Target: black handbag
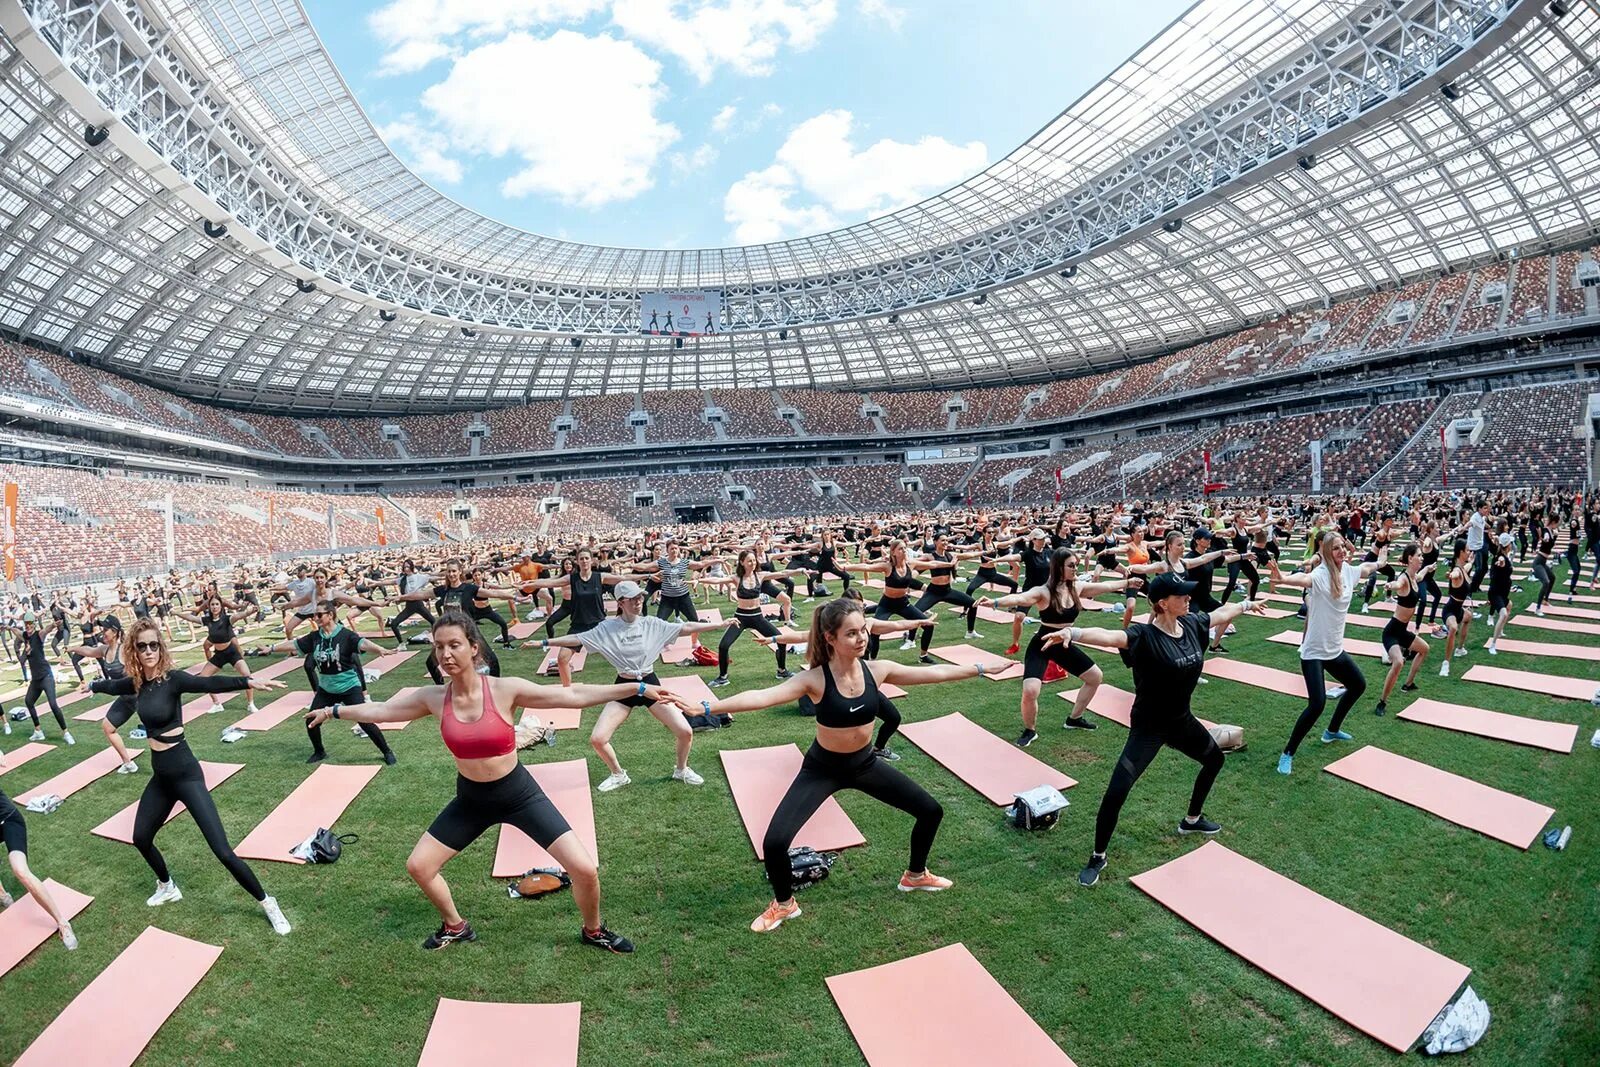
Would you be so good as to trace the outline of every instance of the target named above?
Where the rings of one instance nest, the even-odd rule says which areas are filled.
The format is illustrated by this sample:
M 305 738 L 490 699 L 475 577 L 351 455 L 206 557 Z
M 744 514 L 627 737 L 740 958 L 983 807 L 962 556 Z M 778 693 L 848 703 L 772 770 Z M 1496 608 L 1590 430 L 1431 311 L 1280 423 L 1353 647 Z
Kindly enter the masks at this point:
M 351 833 L 336 835 L 326 828 L 320 828 L 304 842 L 290 850 L 291 855 L 295 856 L 310 864 L 328 864 L 336 862 L 342 854 L 344 845 L 358 841 L 358 835 Z

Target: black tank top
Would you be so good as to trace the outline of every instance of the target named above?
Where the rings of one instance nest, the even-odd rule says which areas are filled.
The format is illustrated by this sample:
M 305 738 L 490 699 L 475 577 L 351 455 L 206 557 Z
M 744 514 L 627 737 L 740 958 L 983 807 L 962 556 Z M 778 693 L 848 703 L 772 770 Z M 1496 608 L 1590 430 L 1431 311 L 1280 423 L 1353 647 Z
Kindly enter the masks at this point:
M 929 571 L 930 577 L 949 579 L 953 577 L 955 567 L 953 557 L 950 553 L 932 553 L 931 558 L 935 561 L 947 565 L 932 567 Z
M 573 629 L 578 632 L 598 626 L 605 618 L 601 572 L 597 569 L 592 571 L 589 578 L 584 580 L 576 569 L 568 576 L 572 600 Z
M 1405 576 L 1409 590 L 1406 594 L 1397 595 L 1396 600 L 1397 607 L 1404 608 L 1415 608 L 1419 601 L 1419 593 L 1418 584 L 1408 576 Z
M 911 588 L 912 578 L 911 570 L 908 566 L 904 572 L 898 572 L 891 566 L 885 576 L 885 588 L 905 590 Z
M 1055 597 L 1047 595 L 1047 605 L 1039 611 L 1039 615 L 1041 626 L 1061 627 L 1071 625 L 1080 614 L 1080 608 L 1072 606 L 1070 599 L 1066 608 L 1057 608 L 1055 604 Z
M 880 697 L 870 670 L 863 663 L 864 692 L 857 698 L 846 698 L 840 694 L 828 665 L 824 662 L 822 666 L 825 682 L 822 700 L 817 704 L 816 721 L 819 726 L 842 728 L 857 727 L 870 724 L 878 717 Z
M 235 636 L 230 615 L 225 612 L 218 616 L 207 615 L 205 619 L 207 628 L 207 639 L 213 646 L 231 644 Z
M 1458 586 L 1452 579 L 1449 590 L 1449 596 L 1451 600 L 1459 602 L 1465 601 L 1470 592 L 1470 581 L 1464 573 L 1463 580 Z
M 1440 554 L 1439 544 L 1435 541 L 1430 543 L 1430 547 L 1422 553 L 1422 569 L 1425 573 L 1431 571 L 1437 564 Z
M 760 595 L 759 579 L 754 577 L 740 577 L 737 582 L 736 591 L 736 597 L 741 600 L 750 600 L 757 599 Z

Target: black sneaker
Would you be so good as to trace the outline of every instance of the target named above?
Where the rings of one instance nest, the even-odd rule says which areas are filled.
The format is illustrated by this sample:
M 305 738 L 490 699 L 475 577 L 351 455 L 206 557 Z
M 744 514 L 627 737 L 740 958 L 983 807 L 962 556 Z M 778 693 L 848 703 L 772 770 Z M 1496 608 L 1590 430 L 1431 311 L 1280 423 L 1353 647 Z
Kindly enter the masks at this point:
M 392 751 L 390 751 L 383 754 L 383 760 L 386 765 L 394 765 L 398 762 L 396 754 Z
M 1081 717 L 1068 717 L 1063 724 L 1063 728 L 1070 729 L 1092 730 L 1097 729 L 1097 723 L 1087 719 L 1086 715 Z
M 1229 655 L 1232 653 L 1223 646 L 1219 644 L 1210 649 L 1210 652 L 1215 655 Z
M 775 678 L 780 681 L 788 679 L 794 676 L 793 672 L 786 669 L 780 669 L 775 672 Z
M 443 924 L 421 944 L 425 950 L 437 950 L 459 942 L 470 942 L 476 940 L 476 933 L 468 922 L 464 924 L 461 930 L 451 931 Z
M 1413 692 L 1418 691 L 1420 687 L 1415 682 L 1409 682 L 1401 685 L 1401 692 Z
M 1375 705 L 1374 712 L 1375 715 L 1381 717 L 1385 715 L 1387 710 L 1386 701 L 1381 700 Z
M 890 762 L 898 762 L 901 758 L 898 754 L 886 747 L 884 748 L 875 749 L 875 753 L 878 759 Z
M 1085 866 L 1081 869 L 1078 878 L 1080 886 L 1086 888 L 1096 885 L 1107 864 L 1106 856 L 1100 855 L 1092 855 Z
M 327 753 L 323 751 L 321 752 L 313 752 L 306 760 L 307 764 L 319 763 L 327 759 Z
M 929 655 L 924 654 L 919 657 L 919 663 L 930 665 L 934 665 L 937 661 Z
M 591 934 L 588 930 L 580 928 L 580 940 L 582 944 L 605 949 L 611 952 L 621 954 L 633 953 L 634 949 L 633 943 L 624 937 L 608 930 L 602 926 L 598 932 Z
M 1014 742 L 1015 747 L 1024 748 L 1030 746 L 1037 739 L 1038 735 L 1036 731 L 1029 729 L 1024 729 Z
M 1182 818 L 1178 825 L 1178 833 L 1183 834 L 1199 833 L 1209 836 L 1217 834 L 1221 830 L 1221 825 L 1205 818 L 1203 814 L 1193 824 Z
M 723 675 L 713 679 L 707 683 L 709 688 L 717 688 L 727 686 L 731 681 Z

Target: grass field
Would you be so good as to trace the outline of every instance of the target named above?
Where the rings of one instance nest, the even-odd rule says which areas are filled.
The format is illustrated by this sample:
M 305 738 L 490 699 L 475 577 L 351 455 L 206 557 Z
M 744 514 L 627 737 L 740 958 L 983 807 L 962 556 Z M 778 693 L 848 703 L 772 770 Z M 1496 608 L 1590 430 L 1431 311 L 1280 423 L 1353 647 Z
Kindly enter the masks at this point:
M 635 784 L 594 800 L 607 924 L 637 941 L 633 957 L 608 956 L 578 945 L 576 909 L 568 896 L 514 902 L 489 875 L 493 831 L 445 870 L 480 941 L 433 954 L 418 947 L 438 918 L 403 870 L 406 853 L 452 793 L 454 770 L 431 721 L 390 736 L 401 763 L 379 773 L 336 826 L 361 837 L 333 867 L 254 864 L 296 928 L 281 939 L 205 848 L 190 819 L 179 818 L 157 839 L 186 897 L 158 911 L 144 906 L 154 881 L 137 853 L 88 831 L 137 796 L 148 775 L 102 778 L 49 816 L 28 816 L 34 869 L 97 898 L 75 923 L 83 947 L 70 955 L 52 940 L 1 980 L 0 1063 L 13 1059 L 147 924 L 226 947 L 216 966 L 149 1045 L 142 1063 L 397 1065 L 416 1062 L 438 997 L 583 1004 L 582 1063 L 861 1064 L 860 1054 L 824 985 L 825 977 L 961 941 L 1081 1067 L 1164 1065 L 1361 1065 L 1393 1063 L 1396 1055 L 1223 949 L 1130 886 L 1127 878 L 1199 845 L 1174 833 L 1195 769 L 1177 753 L 1162 754 L 1130 797 L 1100 886 L 1082 891 L 1074 878 L 1089 849 L 1094 812 L 1126 734 L 1113 723 L 1091 733 L 1060 730 L 1066 707 L 1049 686 L 1042 700 L 1041 737 L 1030 752 L 1080 780 L 1063 821 L 1049 833 L 1025 834 L 1003 824 L 1000 811 L 900 738 L 901 768 L 930 790 L 947 811 L 930 866 L 957 882 L 946 894 L 897 894 L 910 821 L 857 794 L 839 798 L 870 844 L 843 853 L 829 880 L 803 894 L 805 917 L 764 938 L 746 928 L 770 896 L 733 804 L 716 750 L 809 740 L 812 724 L 792 708 L 742 715 L 731 729 L 697 736 L 693 764 L 707 779 L 698 790 L 672 781 L 669 735 L 642 713 L 620 730 L 616 744 Z M 1600 801 L 1595 707 L 1460 681 L 1467 665 L 1488 661 L 1481 622 L 1454 679 L 1437 677 L 1438 641 L 1420 695 L 1582 725 L 1570 756 L 1372 716 L 1380 664 L 1362 659 L 1371 689 L 1346 725 L 1355 738 L 1551 805 L 1575 833 L 1567 851 L 1516 850 L 1320 771 L 1354 746 L 1303 746 L 1292 778 L 1275 774 L 1276 759 L 1301 701 L 1218 679 L 1196 692 L 1196 713 L 1245 727 L 1250 748 L 1230 757 L 1207 806 L 1225 845 L 1468 966 L 1495 1019 L 1470 1060 L 1495 1066 L 1600 1063 L 1600 836 L 1586 817 Z M 188 731 L 200 758 L 248 764 L 214 794 L 231 839 L 238 841 L 306 775 L 307 742 L 295 719 L 233 746 L 216 736 L 242 709 L 199 719 Z M 1017 732 L 1019 682 L 974 681 L 915 690 L 899 703 L 909 722 L 957 710 L 1008 739 Z M 13 796 L 103 746 L 97 725 L 75 723 L 79 740 L 0 778 Z M 1298 623 L 1246 618 L 1228 645 L 1239 658 L 1295 671 L 1296 650 L 1264 639 Z M 744 636 L 734 648 L 734 690 L 772 683 L 773 657 Z M 1494 665 L 1600 679 L 1600 664 L 1499 655 Z M 586 729 L 524 758 L 559 761 L 588 755 L 593 783 L 605 773 L 586 745 Z M 371 745 L 339 726 L 326 730 L 333 763 L 372 761 Z M 420 655 L 378 682 L 377 697 L 426 679 Z M 1511 625 L 1508 637 L 1593 644 L 1594 640 Z M 985 649 L 1004 650 L 1010 627 L 980 623 Z M 1097 656 L 1113 685 L 1130 686 L 1127 671 L 1110 656 Z M 535 652 L 503 656 L 508 673 L 533 670 Z M 604 662 L 592 656 L 583 680 L 611 681 Z M 943 620 L 936 642 L 960 642 L 955 619 Z

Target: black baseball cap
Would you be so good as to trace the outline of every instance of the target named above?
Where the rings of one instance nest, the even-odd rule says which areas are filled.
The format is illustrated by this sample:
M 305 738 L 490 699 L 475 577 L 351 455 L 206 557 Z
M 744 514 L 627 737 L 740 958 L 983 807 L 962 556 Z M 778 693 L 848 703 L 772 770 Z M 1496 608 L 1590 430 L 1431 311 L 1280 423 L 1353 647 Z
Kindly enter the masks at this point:
M 1167 597 L 1177 595 L 1186 596 L 1192 594 L 1199 583 L 1185 580 L 1169 572 L 1157 575 L 1149 581 L 1146 587 L 1146 596 L 1153 604 Z

